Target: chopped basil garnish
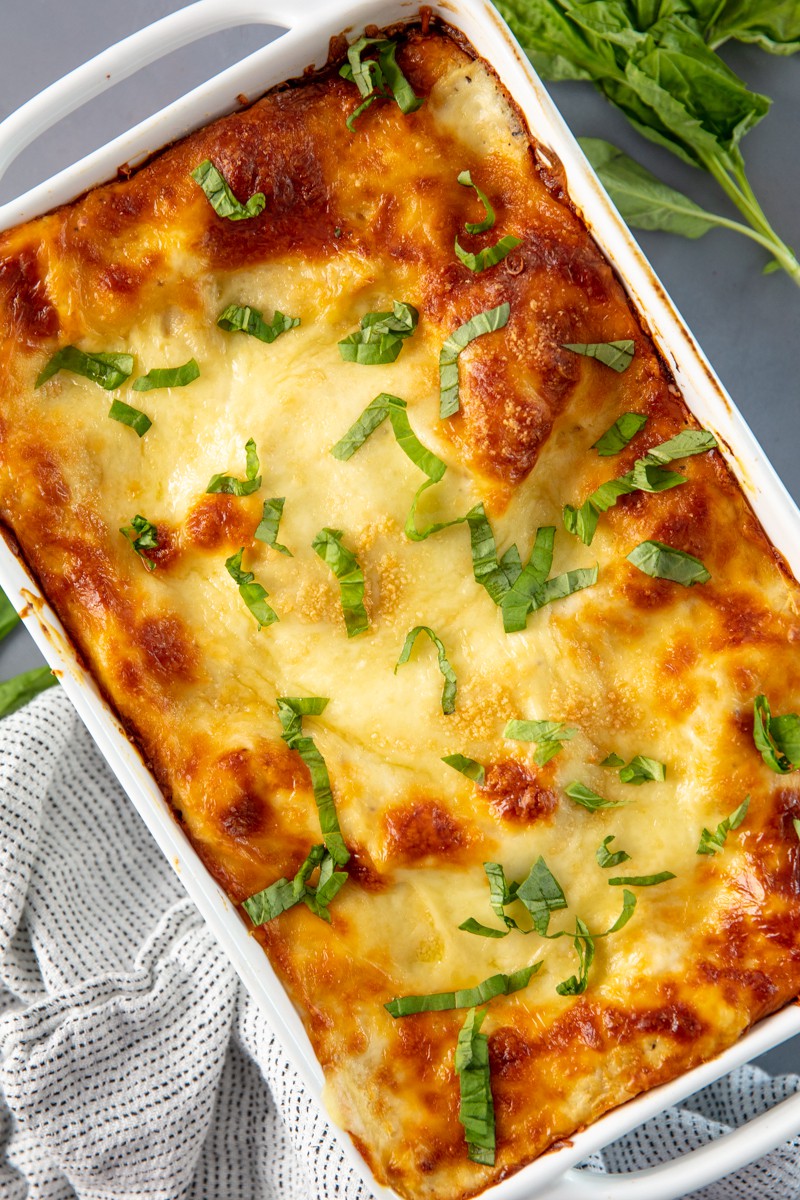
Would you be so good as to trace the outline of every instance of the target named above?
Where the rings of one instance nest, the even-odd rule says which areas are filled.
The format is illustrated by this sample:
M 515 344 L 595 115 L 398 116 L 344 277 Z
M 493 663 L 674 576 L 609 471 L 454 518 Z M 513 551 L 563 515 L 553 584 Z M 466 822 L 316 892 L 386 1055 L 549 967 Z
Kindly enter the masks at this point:
M 326 764 L 313 739 L 303 733 L 302 720 L 305 715 L 321 715 L 329 701 L 325 697 L 279 697 L 277 701 L 278 713 L 283 730 L 282 737 L 290 749 L 297 751 L 310 773 L 314 797 L 318 810 L 321 829 L 325 846 L 334 863 L 340 866 L 346 864 L 350 856 L 341 833 Z
M 493 910 L 506 926 L 505 930 L 498 930 L 484 925 L 470 917 L 458 927 L 461 930 L 485 937 L 500 938 L 507 936 L 511 929 L 519 929 L 516 921 L 505 913 L 504 908 L 515 900 L 519 884 L 515 882 L 508 884 L 501 864 L 492 862 L 483 863 L 490 890 L 490 903 Z
M 534 930 L 541 936 L 547 936 L 551 912 L 567 908 L 567 902 L 560 885 L 547 866 L 541 855 L 531 869 L 526 879 L 517 886 L 514 897 L 522 902 L 532 918 Z
M 288 317 L 276 310 L 270 323 L 264 320 L 261 311 L 252 307 L 230 304 L 220 315 L 217 320 L 217 326 L 227 332 L 242 332 L 270 345 L 278 336 L 300 325 L 300 318 Z
M 603 841 L 601 845 L 595 852 L 595 856 L 599 866 L 604 869 L 610 868 L 621 864 L 626 861 L 629 861 L 631 856 L 624 851 L 609 852 L 608 847 L 613 840 L 615 840 L 615 835 L 608 835 Z
M 495 1161 L 495 1123 L 488 1048 L 488 1038 L 479 1031 L 486 1012 L 472 1007 L 459 1033 L 455 1056 L 455 1068 L 459 1077 L 460 1089 L 459 1121 L 463 1125 L 469 1160 L 485 1165 L 493 1166 Z
M 287 556 L 293 556 L 291 551 L 284 545 L 278 542 L 277 538 L 285 501 L 285 497 L 266 499 L 263 504 L 263 511 L 261 520 L 254 534 L 255 539 L 263 542 L 279 552 Z
M 465 518 L 469 526 L 474 578 L 478 584 L 484 587 L 495 604 L 500 605 L 521 571 L 521 563 L 518 549 L 514 545 L 498 560 L 495 539 L 482 502 L 472 508 Z
M 355 132 L 355 121 L 375 100 L 382 99 L 394 100 L 405 115 L 420 109 L 424 99 L 416 96 L 396 61 L 396 43 L 385 39 L 362 37 L 348 47 L 348 62 L 341 67 L 339 73 L 346 80 L 355 83 L 363 100 L 347 119 L 346 123 L 351 132 Z M 370 55 L 377 54 L 377 58 L 362 59 L 363 52 L 370 47 Z
M 263 211 L 266 202 L 264 194 L 260 192 L 253 194 L 244 206 L 236 197 L 220 172 L 210 160 L 206 159 L 191 172 L 192 177 L 202 189 L 212 207 L 219 216 L 234 221 L 256 217 Z
M 192 358 L 182 365 L 174 368 L 155 368 L 135 380 L 132 386 L 134 391 L 139 392 L 174 387 L 185 386 L 197 379 L 200 375 L 200 369 L 195 359 Z
M 470 170 L 464 170 L 457 176 L 457 181 L 461 186 L 473 188 L 485 210 L 485 217 L 480 223 L 465 222 L 465 229 L 472 234 L 479 234 L 490 230 L 495 225 L 495 212 L 485 193 L 472 181 Z
M 630 763 L 622 767 L 619 772 L 620 782 L 636 785 L 640 785 L 649 781 L 664 781 L 666 777 L 666 765 L 647 756 L 637 755 L 632 759 Z
M 385 1008 L 394 1019 L 422 1013 L 467 1008 L 486 1003 L 498 995 L 507 995 L 526 987 L 531 977 L 542 965 L 540 961 L 510 974 L 495 974 L 474 987 L 447 992 L 424 995 L 413 995 L 398 997 L 384 1004 Z
M 151 427 L 152 423 L 150 419 L 145 413 L 118 399 L 111 402 L 108 417 L 133 429 L 141 439 Z
M 467 345 L 478 337 L 498 330 L 507 324 L 510 314 L 510 307 L 508 303 L 503 303 L 497 307 L 477 314 L 450 334 L 446 340 L 440 352 L 439 361 L 440 393 L 440 417 L 444 419 L 453 415 L 459 410 L 459 385 L 458 360 L 461 353 Z
M 395 675 L 399 666 L 408 662 L 415 642 L 420 633 L 426 634 L 437 650 L 439 669 L 445 681 L 442 693 L 441 702 L 443 713 L 450 714 L 454 712 L 457 687 L 457 681 L 455 673 L 448 659 L 444 645 L 433 630 L 426 626 L 417 626 L 410 631 L 406 637 L 400 656 L 394 669 Z
M 0 683 L 0 718 L 9 715 L 26 705 L 40 693 L 58 684 L 58 679 L 47 666 L 39 666 Z
M 471 272 L 478 273 L 491 267 L 502 261 L 511 251 L 521 244 L 521 239 L 512 235 L 505 235 L 493 245 L 482 249 L 476 253 L 472 253 L 463 249 L 456 238 L 454 248 L 457 257 Z
M 627 339 L 600 343 L 579 344 L 562 344 L 563 348 L 589 358 L 594 358 L 619 373 L 624 372 L 629 366 L 633 359 L 635 346 L 633 340 Z
M 20 622 L 21 618 L 14 606 L 2 590 L 0 590 L 0 641 L 4 639 Z
M 580 782 L 574 782 L 564 789 L 567 796 L 581 806 L 591 811 L 602 809 L 609 809 L 622 807 L 626 805 L 627 801 L 611 801 L 603 798 Z
M 422 494 L 437 481 L 428 478 L 416 491 L 404 527 L 404 533 L 408 539 L 417 542 L 425 540 L 432 535 L 453 526 L 462 524 L 468 519 L 464 516 L 455 518 L 447 521 L 432 523 L 422 530 L 418 530 L 416 526 L 416 509 Z
M 347 873 L 334 871 L 334 862 L 323 844 L 313 846 L 291 882 L 285 878 L 281 878 L 265 889 L 244 901 L 243 906 L 254 925 L 264 924 L 302 901 L 316 915 L 330 924 L 329 905 L 348 878 Z M 308 881 L 316 868 L 320 868 L 317 885 L 310 885 Z
M 156 567 L 156 563 L 146 555 L 145 551 L 158 548 L 157 526 L 138 514 L 133 517 L 129 526 L 123 527 L 119 530 L 132 544 L 133 548 L 140 557 L 145 568 L 149 571 L 153 571 Z
M 776 773 L 785 774 L 800 766 L 800 717 L 796 714 L 786 714 L 772 718 L 769 702 L 764 694 L 759 694 L 754 701 L 754 719 L 753 736 L 755 744 L 767 766 Z
M 330 567 L 340 584 L 340 596 L 348 637 L 352 637 L 364 632 L 369 627 L 369 621 L 364 604 L 364 576 L 355 556 L 342 542 L 343 531 L 324 527 L 315 537 L 312 542 L 312 547 L 319 557 Z
M 226 559 L 225 565 L 228 572 L 238 585 L 241 597 L 252 614 L 256 619 L 260 628 L 266 627 L 279 620 L 278 616 L 266 602 L 268 593 L 261 585 L 254 581 L 254 573 L 242 571 L 242 561 L 244 546 L 237 553 Z
M 442 757 L 442 761 L 469 779 L 481 786 L 485 783 L 485 769 L 482 764 L 467 756 L 458 753 Z
M 121 386 L 132 373 L 134 362 L 133 356 L 125 353 L 105 352 L 90 353 L 82 351 L 73 345 L 69 345 L 60 349 L 53 355 L 39 374 L 35 382 L 35 388 L 39 388 L 57 373 L 63 370 L 85 377 L 97 383 L 106 390 L 113 390 Z
M 793 825 L 798 841 L 800 841 L 800 819 L 794 817 L 792 820 Z
M 537 743 L 537 749 L 533 760 L 539 765 L 544 765 L 563 749 L 563 743 L 572 739 L 578 732 L 576 728 L 569 727 L 562 722 L 526 720 L 513 720 L 507 724 L 503 735 L 506 739 Z
M 417 327 L 419 315 L 418 310 L 410 304 L 394 301 L 392 312 L 368 312 L 361 318 L 360 329 L 350 334 L 338 343 L 341 358 L 345 361 L 369 365 L 389 364 L 395 361 L 403 348 L 404 340 L 412 335 Z
M 689 553 L 654 540 L 648 540 L 639 544 L 626 558 L 643 573 L 651 577 L 672 581 L 687 587 L 708 582 L 712 576 L 700 560 Z
M 644 876 L 614 877 L 608 880 L 609 886 L 625 886 L 642 887 L 653 886 L 676 878 L 675 874 L 667 871 L 656 874 Z
M 211 478 L 205 493 L 223 493 L 241 497 L 251 495 L 261 487 L 262 479 L 259 473 L 259 460 L 255 442 L 251 437 L 246 444 L 246 477 L 244 481 L 229 475 L 216 474 Z
M 603 768 L 611 768 L 615 769 L 624 766 L 625 760 L 614 752 L 611 752 L 599 765 Z
M 636 909 L 636 896 L 626 889 L 623 893 L 623 906 L 620 915 L 609 929 L 601 934 L 592 934 L 586 925 L 580 918 L 576 918 L 573 945 L 578 955 L 579 967 L 578 974 L 570 977 L 555 987 L 559 995 L 577 995 L 585 992 L 588 982 L 589 971 L 595 955 L 595 941 L 620 931 L 628 922 Z
M 636 491 L 659 492 L 687 483 L 686 478 L 679 473 L 663 470 L 664 464 L 711 450 L 718 446 L 715 437 L 707 430 L 685 430 L 666 442 L 654 447 L 634 463 L 632 470 L 624 475 L 604 483 L 577 509 L 571 505 L 564 506 L 563 518 L 566 529 L 577 536 L 587 545 L 591 544 L 600 515 L 616 504 L 619 497 Z
M 720 822 L 714 832 L 704 827 L 702 831 L 698 848 L 696 852 L 699 855 L 713 855 L 724 846 L 728 832 L 736 829 L 743 823 L 749 807 L 750 799 L 749 794 L 742 803 L 727 817 Z
M 626 412 L 614 422 L 610 428 L 591 447 L 596 450 L 599 456 L 603 457 L 616 455 L 626 448 L 635 435 L 644 427 L 648 420 L 646 415 L 633 412 Z
M 348 461 L 388 416 L 397 443 L 410 460 L 425 473 L 431 482 L 438 482 L 445 474 L 446 464 L 422 444 L 413 431 L 408 418 L 406 401 L 390 394 L 381 393 L 372 400 L 356 421 L 331 450 L 332 456 L 342 461 Z

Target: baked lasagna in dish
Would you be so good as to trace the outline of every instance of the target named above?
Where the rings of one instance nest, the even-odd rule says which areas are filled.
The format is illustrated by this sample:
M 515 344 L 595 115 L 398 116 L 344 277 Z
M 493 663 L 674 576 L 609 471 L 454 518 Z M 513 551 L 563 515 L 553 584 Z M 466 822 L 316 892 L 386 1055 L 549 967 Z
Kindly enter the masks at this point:
M 619 1103 L 714 1056 L 800 989 L 799 885 L 800 620 L 798 584 L 756 520 L 713 435 L 694 420 L 620 282 L 571 204 L 557 160 L 535 143 L 499 80 L 457 33 L 427 21 L 333 46 L 330 65 L 185 138 L 130 176 L 0 236 L 0 518 L 149 767 L 199 855 L 252 928 L 300 1012 L 325 1073 L 331 1116 L 347 1130 L 377 1179 L 411 1200 L 472 1197 Z

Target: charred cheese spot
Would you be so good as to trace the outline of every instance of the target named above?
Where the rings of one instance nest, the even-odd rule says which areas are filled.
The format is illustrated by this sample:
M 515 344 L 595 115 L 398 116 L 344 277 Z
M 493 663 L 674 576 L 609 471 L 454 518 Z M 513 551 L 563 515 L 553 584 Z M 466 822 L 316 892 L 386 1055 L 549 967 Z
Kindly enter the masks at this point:
M 559 804 L 558 795 L 549 787 L 545 785 L 537 772 L 519 761 L 511 759 L 489 764 L 482 793 L 487 796 L 491 813 L 510 822 L 530 824 L 550 817 Z
M 260 519 L 252 512 L 252 505 L 242 498 L 222 493 L 205 494 L 197 501 L 189 514 L 186 524 L 186 537 L 191 544 L 199 549 L 209 551 L 224 548 L 232 549 L 251 544 Z
M 139 622 L 131 632 L 131 640 L 140 647 L 148 668 L 168 682 L 174 681 L 191 682 L 197 679 L 198 650 L 195 641 L 190 635 L 185 622 L 173 614 L 150 616 Z
M 18 344 L 32 349 L 37 348 L 42 340 L 55 337 L 59 331 L 59 316 L 48 295 L 45 281 L 42 276 L 36 250 L 31 246 L 24 247 L 15 254 L 5 258 L 0 242 L 0 316 L 3 337 L 12 339 Z
M 390 863 L 417 863 L 434 858 L 443 858 L 449 861 L 459 861 L 474 839 L 474 835 L 445 808 L 434 800 L 419 800 L 389 810 L 384 817 L 385 835 L 385 856 Z

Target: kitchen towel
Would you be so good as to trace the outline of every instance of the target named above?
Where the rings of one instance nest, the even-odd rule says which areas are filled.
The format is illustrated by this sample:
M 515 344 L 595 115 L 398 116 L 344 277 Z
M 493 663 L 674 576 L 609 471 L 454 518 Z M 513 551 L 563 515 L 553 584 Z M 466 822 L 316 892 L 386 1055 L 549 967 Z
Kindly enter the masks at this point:
M 0 723 L 0 1200 L 370 1200 L 370 1193 L 345 1162 L 327 1126 L 255 1004 L 247 997 L 223 954 L 93 744 L 64 693 L 55 688 Z M 800 1083 L 795 1075 L 776 1079 L 747 1066 L 662 1115 L 590 1160 L 592 1169 L 627 1170 L 656 1163 L 702 1143 L 793 1092 Z M 800 1137 L 752 1166 L 694 1195 L 705 1200 L 797 1200 L 800 1195 Z

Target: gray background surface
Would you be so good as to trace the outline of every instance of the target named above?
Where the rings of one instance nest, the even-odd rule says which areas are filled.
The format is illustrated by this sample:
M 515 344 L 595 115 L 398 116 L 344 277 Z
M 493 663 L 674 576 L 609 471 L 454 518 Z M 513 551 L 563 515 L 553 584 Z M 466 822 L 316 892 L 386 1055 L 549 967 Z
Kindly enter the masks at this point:
M 800 502 L 800 374 L 797 363 L 800 338 L 800 291 L 785 274 L 761 275 L 767 257 L 756 244 L 727 231 L 714 231 L 692 243 L 666 234 L 637 234 L 643 249 L 794 498 Z M 205 39 L 162 60 L 60 122 L 18 159 L 0 185 L 0 204 L 46 178 L 271 39 L 278 31 L 251 25 Z M 27 0 L 26 5 L 5 2 L 2 7 L 3 34 L 0 47 L 0 119 L 42 88 L 115 41 L 184 4 L 177 0 L 92 0 Z M 800 246 L 800 55 L 786 59 L 769 56 L 754 47 L 726 47 L 722 55 L 753 89 L 768 94 L 775 103 L 768 117 L 746 137 L 744 148 L 752 185 L 773 225 L 789 244 Z M 550 86 L 554 98 L 576 135 L 608 138 L 705 207 L 732 217 L 738 216 L 712 180 L 642 138 L 588 84 L 564 83 Z M 26 631 L 18 628 L 0 647 L 0 679 L 42 661 Z M 760 1060 L 773 1073 L 800 1069 L 800 1038 Z M 303 0 L 291 0 L 287 12 L 303 7 Z

